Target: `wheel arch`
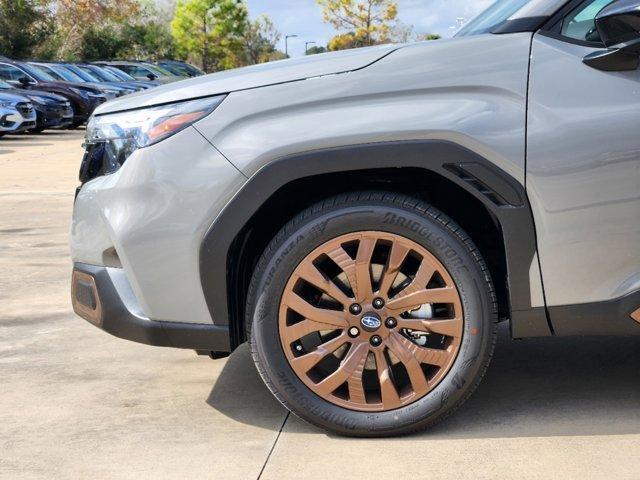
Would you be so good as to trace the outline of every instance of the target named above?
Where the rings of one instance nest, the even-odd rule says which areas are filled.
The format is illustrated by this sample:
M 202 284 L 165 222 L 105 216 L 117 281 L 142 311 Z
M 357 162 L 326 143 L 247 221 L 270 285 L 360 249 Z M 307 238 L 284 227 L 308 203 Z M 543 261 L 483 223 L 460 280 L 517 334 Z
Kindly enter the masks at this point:
M 269 163 L 253 175 L 217 217 L 205 235 L 200 251 L 200 274 L 204 294 L 215 325 L 229 325 L 232 348 L 244 341 L 244 297 L 255 263 L 270 240 L 291 217 L 320 200 L 347 191 L 376 189 L 412 193 L 434 204 L 468 230 L 470 221 L 460 221 L 461 216 L 474 217 L 475 224 L 470 229 L 493 230 L 491 244 L 502 242 L 489 256 L 486 248 L 496 248 L 478 241 L 482 233 L 469 232 L 488 262 L 494 280 L 500 302 L 500 315 L 510 318 L 515 337 L 551 335 L 545 308 L 532 308 L 529 273 L 536 251 L 534 222 L 524 187 L 515 179 L 478 154 L 462 146 L 446 141 L 424 141 L 390 142 L 340 147 L 291 155 Z M 444 202 L 442 197 L 453 198 L 453 202 Z M 295 201 L 291 199 L 292 192 L 296 193 Z

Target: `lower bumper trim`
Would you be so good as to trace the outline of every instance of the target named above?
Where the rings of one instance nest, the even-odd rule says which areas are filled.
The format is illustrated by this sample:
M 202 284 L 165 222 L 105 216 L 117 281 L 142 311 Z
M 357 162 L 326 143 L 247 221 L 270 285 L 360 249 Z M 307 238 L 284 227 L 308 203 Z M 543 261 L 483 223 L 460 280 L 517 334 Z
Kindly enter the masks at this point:
M 148 345 L 177 348 L 221 352 L 231 352 L 228 327 L 214 325 L 158 321 L 146 318 L 128 308 L 136 299 L 130 298 L 124 299 L 114 284 L 106 267 L 75 263 L 72 278 L 72 303 L 77 314 L 99 328 L 117 337 Z

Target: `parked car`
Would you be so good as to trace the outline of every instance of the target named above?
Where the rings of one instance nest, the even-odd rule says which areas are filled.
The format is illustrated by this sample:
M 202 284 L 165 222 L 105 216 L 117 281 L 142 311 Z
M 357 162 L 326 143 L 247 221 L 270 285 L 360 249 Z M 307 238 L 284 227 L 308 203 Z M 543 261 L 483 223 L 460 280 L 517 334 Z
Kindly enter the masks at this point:
M 499 0 L 461 30 L 454 39 L 358 49 L 272 63 L 190 79 L 102 105 L 89 123 L 71 235 L 73 261 L 72 296 L 76 313 L 115 336 L 149 344 L 192 349 L 219 357 L 248 341 L 260 375 L 277 398 L 300 418 L 340 434 L 359 436 L 397 435 L 432 426 L 458 409 L 481 382 L 494 350 L 498 320 L 508 321 L 513 338 L 578 335 L 640 335 L 640 29 L 640 0 Z
M 98 61 L 93 63 L 97 65 L 106 65 L 120 69 L 134 78 L 138 80 L 147 80 L 156 81 L 162 84 L 172 83 L 182 79 L 185 77 L 179 77 L 156 66 L 147 63 L 128 61 Z
M 0 136 L 10 133 L 18 133 L 36 127 L 36 113 L 30 101 L 24 96 L 0 92 Z
M 94 66 L 101 68 L 106 71 L 112 74 L 122 80 L 128 82 L 132 81 L 144 83 L 149 85 L 152 87 L 157 86 L 162 84 L 156 81 L 148 80 L 137 80 L 133 77 L 126 73 L 122 70 L 113 66 L 104 64 L 91 64 Z
M 74 113 L 69 101 L 64 97 L 51 93 L 35 90 L 24 90 L 18 89 L 5 82 L 0 80 L 0 94 L 7 93 L 21 95 L 27 98 L 32 104 L 37 116 L 36 120 L 36 124 L 32 131 L 38 133 L 46 129 L 60 129 L 69 127 L 73 123 Z
M 0 57 L 0 79 L 12 85 L 23 89 L 45 91 L 63 96 L 69 100 L 74 112 L 74 121 L 70 127 L 74 128 L 86 122 L 97 106 L 108 100 L 103 90 L 81 83 L 63 82 L 57 81 L 45 72 L 31 66 L 27 63 Z
M 190 77 L 195 77 L 205 75 L 205 72 L 190 64 L 185 62 L 173 60 L 158 60 L 157 65 L 170 72 L 177 76 Z
M 96 65 L 80 63 L 82 64 L 75 64 L 76 67 L 89 74 L 90 74 L 104 82 L 109 82 L 113 84 L 119 84 L 129 88 L 133 88 L 137 91 L 146 90 L 158 85 L 149 81 L 137 81 L 134 79 L 128 80 L 118 77 L 105 68 Z
M 81 75 L 65 64 L 59 63 L 28 62 L 30 65 L 44 71 L 59 81 L 85 84 L 92 87 L 100 89 L 106 96 L 108 100 L 132 93 L 138 90 L 132 88 L 128 88 L 120 86 L 116 86 L 100 82 L 97 78 L 86 76 L 83 71 Z

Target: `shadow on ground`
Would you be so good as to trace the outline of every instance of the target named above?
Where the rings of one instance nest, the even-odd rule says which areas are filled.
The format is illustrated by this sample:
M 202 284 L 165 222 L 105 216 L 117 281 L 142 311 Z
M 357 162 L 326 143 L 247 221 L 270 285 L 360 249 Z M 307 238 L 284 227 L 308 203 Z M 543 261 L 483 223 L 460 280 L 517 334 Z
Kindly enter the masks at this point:
M 450 418 L 432 429 L 419 435 L 433 439 L 592 435 L 640 433 L 640 418 L 638 411 L 640 400 L 640 338 L 585 337 L 533 339 L 511 341 L 506 328 L 502 326 L 494 359 L 484 380 L 470 400 Z M 254 368 L 248 349 L 245 344 L 229 358 L 208 399 L 209 405 L 237 421 L 268 428 L 261 418 L 279 406 L 265 386 Z M 317 431 L 320 436 L 324 433 L 309 426 L 307 431 Z

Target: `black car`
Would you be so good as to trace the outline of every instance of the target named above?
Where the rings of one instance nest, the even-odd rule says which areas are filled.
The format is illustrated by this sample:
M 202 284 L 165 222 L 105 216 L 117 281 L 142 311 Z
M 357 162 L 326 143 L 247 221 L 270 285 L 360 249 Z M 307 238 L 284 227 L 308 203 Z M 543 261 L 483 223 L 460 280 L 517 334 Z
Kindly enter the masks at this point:
M 57 81 L 47 73 L 33 67 L 27 63 L 0 57 L 0 80 L 4 80 L 11 85 L 28 90 L 37 90 L 60 95 L 68 99 L 73 109 L 74 115 L 71 127 L 74 128 L 86 122 L 97 106 L 107 101 L 107 97 L 102 90 L 82 83 L 62 82 Z
M 36 125 L 31 131 L 38 133 L 46 129 L 61 129 L 69 127 L 73 123 L 74 113 L 69 100 L 62 96 L 42 91 L 17 89 L 6 82 L 0 80 L 0 93 L 8 93 L 20 95 L 28 98 L 31 102 L 37 114 Z

